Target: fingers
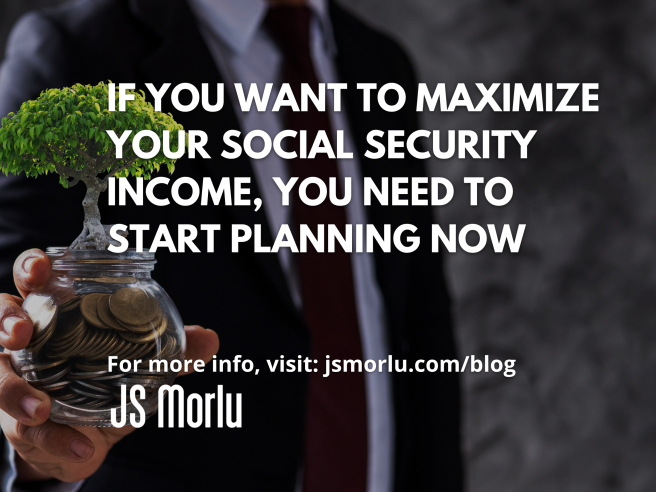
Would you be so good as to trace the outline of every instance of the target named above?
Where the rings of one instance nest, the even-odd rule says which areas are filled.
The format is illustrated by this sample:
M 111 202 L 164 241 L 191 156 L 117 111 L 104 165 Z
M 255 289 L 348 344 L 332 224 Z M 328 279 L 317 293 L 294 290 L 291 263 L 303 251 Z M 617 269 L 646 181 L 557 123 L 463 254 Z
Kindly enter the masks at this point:
M 94 449 L 93 443 L 83 434 L 67 426 L 54 423 L 48 419 L 51 408 L 50 398 L 44 393 L 35 389 L 17 375 L 12 368 L 9 354 L 0 354 L 0 422 L 7 439 L 20 454 L 27 453 L 35 447 L 40 449 L 56 457 L 67 461 L 78 462 L 86 461 L 93 455 Z
M 23 298 L 27 297 L 31 291 L 42 285 L 49 279 L 51 271 L 51 262 L 47 255 L 42 251 L 38 249 L 32 249 L 24 252 L 15 260 L 13 271 L 15 284 Z
M 17 375 L 12 368 L 9 354 L 0 354 L 0 409 L 7 413 L 11 417 L 20 423 L 27 426 L 35 426 L 41 424 L 47 420 L 50 413 L 51 405 L 50 398 L 44 393 L 35 389 Z
M 26 347 L 32 335 L 33 329 L 31 320 L 22 309 L 22 299 L 6 294 L 0 294 L 0 345 L 9 350 L 19 350 Z M 21 295 L 25 298 L 30 292 L 43 284 L 49 279 L 51 271 L 51 262 L 45 253 L 37 249 L 31 249 L 23 253 L 16 259 L 13 270 L 15 283 Z
M 49 420 L 37 426 L 27 426 L 14 420 L 4 412 L 0 412 L 0 420 L 5 435 L 10 444 L 23 456 L 33 454 L 35 447 L 56 458 L 66 461 L 78 463 L 88 461 L 94 455 L 95 447 L 92 441 L 82 433 L 69 426 L 55 423 Z
M 196 325 L 191 326 L 185 326 L 186 341 L 187 345 L 186 354 L 186 360 L 196 360 L 201 359 L 207 364 L 219 350 L 219 339 L 217 334 L 213 331 Z M 186 372 L 182 371 L 180 375 L 188 374 L 193 371 Z M 193 368 L 190 364 L 189 369 Z
M 7 294 L 0 294 L 0 345 L 9 350 L 19 350 L 25 348 L 29 342 L 33 331 L 33 326 L 29 317 L 23 310 L 21 306 L 23 301 L 21 298 Z

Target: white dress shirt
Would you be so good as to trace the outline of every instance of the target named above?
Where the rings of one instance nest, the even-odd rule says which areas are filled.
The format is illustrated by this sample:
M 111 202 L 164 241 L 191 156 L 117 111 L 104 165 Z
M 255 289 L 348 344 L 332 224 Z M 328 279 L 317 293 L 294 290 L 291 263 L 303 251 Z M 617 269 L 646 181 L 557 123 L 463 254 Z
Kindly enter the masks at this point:
M 282 59 L 279 50 L 262 25 L 269 5 L 263 0 L 188 0 L 203 36 L 224 79 L 226 92 L 231 99 L 244 134 L 254 130 L 263 130 L 272 136 L 283 130 L 280 113 L 271 112 L 281 78 Z M 367 474 L 368 492 L 392 492 L 394 455 L 394 420 L 390 373 L 365 372 L 368 432 L 368 467 Z M 385 312 L 381 293 L 376 280 L 373 256 L 369 253 L 351 253 L 357 309 L 364 359 L 386 359 L 389 353 L 386 335 Z M 290 208 L 282 205 L 281 193 L 272 178 L 277 176 L 287 182 L 289 174 L 286 162 L 273 152 L 264 158 L 252 161 L 255 177 L 262 196 L 264 214 L 274 238 L 282 224 L 291 224 Z M 311 31 L 312 58 L 319 81 L 327 83 L 339 82 L 334 63 L 336 48 L 325 0 L 308 0 L 308 5 L 313 12 Z M 337 160 L 339 177 L 352 177 L 352 200 L 346 207 L 347 222 L 351 224 L 367 224 L 363 200 L 362 180 L 357 158 Z M 266 82 L 274 84 L 267 112 L 241 112 L 233 83 L 242 83 L 246 94 L 252 82 L 257 84 L 261 92 Z M 300 309 L 302 305 L 293 255 L 287 248 L 281 248 L 277 254 L 295 304 Z M 344 130 L 344 150 L 356 155 L 345 113 L 332 111 L 332 91 L 327 91 L 327 108 L 333 130 Z M 12 468 L 5 478 L 5 485 L 11 485 L 15 476 L 13 461 L 13 450 L 9 450 Z M 56 492 L 76 492 L 80 483 L 61 484 L 64 488 L 57 488 Z M 55 492 L 51 487 L 43 491 Z

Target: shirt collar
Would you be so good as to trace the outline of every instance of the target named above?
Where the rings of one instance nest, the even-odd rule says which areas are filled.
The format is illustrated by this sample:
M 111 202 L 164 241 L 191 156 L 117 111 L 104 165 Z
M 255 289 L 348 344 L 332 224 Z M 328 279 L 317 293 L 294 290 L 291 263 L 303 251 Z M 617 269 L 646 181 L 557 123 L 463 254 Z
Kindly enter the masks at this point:
M 204 24 L 220 37 L 222 41 L 236 53 L 243 54 L 247 49 L 265 18 L 268 8 L 268 3 L 264 0 L 189 0 L 191 7 L 200 23 Z M 307 4 L 319 22 L 320 29 L 326 48 L 330 54 L 336 54 L 336 47 L 327 7 L 326 0 L 307 0 Z

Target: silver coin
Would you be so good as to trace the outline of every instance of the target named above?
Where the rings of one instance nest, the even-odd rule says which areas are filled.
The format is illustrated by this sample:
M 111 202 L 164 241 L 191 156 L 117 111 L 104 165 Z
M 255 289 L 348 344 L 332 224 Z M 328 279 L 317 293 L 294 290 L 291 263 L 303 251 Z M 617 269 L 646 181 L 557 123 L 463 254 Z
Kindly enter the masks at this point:
M 34 329 L 33 339 L 37 338 L 43 331 L 47 329 L 54 320 L 57 313 L 57 306 L 55 305 L 50 297 L 38 295 L 29 295 L 22 305 L 23 310 L 29 315 L 33 323 Z
M 95 377 L 94 376 L 93 381 L 102 381 L 125 377 L 125 373 L 120 373 L 116 374 L 110 374 L 103 376 Z
M 27 366 L 22 367 L 21 372 L 33 372 L 40 371 L 54 367 L 67 361 L 68 360 L 64 359 L 53 362 L 48 362 L 39 364 L 35 364 Z
M 61 371 L 51 376 L 40 379 L 32 379 L 25 377 L 25 380 L 29 383 L 33 385 L 42 385 L 50 383 L 57 381 L 66 375 L 70 370 L 70 366 L 67 366 Z
M 78 398 L 67 400 L 64 402 L 68 405 L 77 405 L 77 404 L 85 402 L 89 400 L 89 398 L 85 396 L 80 396 L 79 394 L 75 393 L 75 394 Z
M 78 405 L 78 407 L 83 408 L 99 408 L 103 407 L 107 404 L 108 400 L 106 399 L 97 399 L 84 404 Z M 112 398 L 114 397 L 109 397 Z
M 103 385 L 101 386 L 98 384 L 89 383 L 89 382 L 81 380 L 77 380 L 75 384 L 81 385 L 87 388 L 88 388 L 92 391 L 98 391 L 102 393 L 110 393 L 112 392 L 110 388 Z
M 57 396 L 55 399 L 58 401 L 68 401 L 78 396 L 77 394 L 73 392 L 74 393 L 69 393 L 61 396 Z
M 80 372 L 76 371 L 76 372 L 71 371 L 68 376 L 69 378 L 74 379 L 88 379 L 95 378 L 98 376 L 103 376 L 109 373 L 109 371 L 84 372 Z
M 71 389 L 78 394 L 86 396 L 95 399 L 109 399 L 113 398 L 113 394 L 95 393 L 90 391 L 85 388 L 81 388 L 77 386 L 72 386 Z
M 66 380 L 64 381 L 58 381 L 58 382 L 42 386 L 43 387 L 39 388 L 45 391 L 53 391 L 64 388 L 71 383 L 70 381 Z

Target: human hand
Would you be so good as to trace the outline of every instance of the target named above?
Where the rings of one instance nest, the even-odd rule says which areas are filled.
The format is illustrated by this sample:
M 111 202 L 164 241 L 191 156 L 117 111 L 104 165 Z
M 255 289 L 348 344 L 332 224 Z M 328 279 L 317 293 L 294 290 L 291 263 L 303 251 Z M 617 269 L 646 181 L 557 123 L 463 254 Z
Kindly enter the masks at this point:
M 53 478 L 69 482 L 85 479 L 96 471 L 113 445 L 135 429 L 131 425 L 121 428 L 72 426 L 60 424 L 48 420 L 51 408 L 50 396 L 32 387 L 13 371 L 10 353 L 0 353 L 0 424 L 7 439 L 17 452 L 17 467 L 20 481 L 41 480 Z M 31 292 L 48 281 L 51 273 L 51 262 L 45 253 L 35 248 L 22 253 L 15 262 L 13 272 L 16 286 L 22 297 L 0 293 L 0 344 L 7 350 L 21 350 L 27 346 L 32 335 L 33 328 L 31 320 L 22 308 L 23 299 Z M 187 344 L 186 359 L 191 360 L 203 359 L 207 364 L 218 351 L 219 341 L 216 333 L 198 326 L 185 326 Z

